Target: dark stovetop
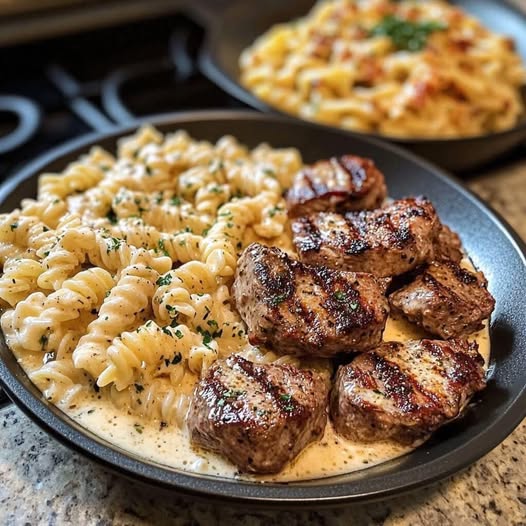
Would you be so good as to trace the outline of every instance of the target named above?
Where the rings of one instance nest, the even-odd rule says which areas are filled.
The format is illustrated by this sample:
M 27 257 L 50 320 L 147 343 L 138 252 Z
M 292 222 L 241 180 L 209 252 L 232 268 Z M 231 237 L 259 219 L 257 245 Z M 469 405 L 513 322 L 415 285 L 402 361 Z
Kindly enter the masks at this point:
M 203 29 L 184 15 L 168 15 L 158 18 L 32 44 L 0 49 L 0 179 L 4 179 L 26 161 L 58 144 L 91 131 L 106 131 L 116 124 L 127 123 L 139 116 L 187 109 L 242 106 L 202 76 L 197 69 L 196 58 L 203 36 Z

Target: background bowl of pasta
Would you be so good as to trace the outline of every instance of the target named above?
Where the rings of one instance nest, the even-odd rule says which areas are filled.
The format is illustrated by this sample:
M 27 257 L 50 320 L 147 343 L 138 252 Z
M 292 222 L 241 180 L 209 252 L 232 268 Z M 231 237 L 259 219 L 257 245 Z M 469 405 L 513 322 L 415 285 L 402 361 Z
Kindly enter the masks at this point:
M 151 126 L 124 128 L 74 141 L 33 162 L 0 188 L 4 233 L 11 241 L 2 244 L 3 254 L 17 249 L 17 235 L 43 250 L 37 286 L 31 285 L 31 271 L 38 259 L 12 257 L 1 284 L 11 292 L 14 309 L 4 304 L 2 341 L 0 347 L 0 383 L 10 396 L 34 421 L 58 439 L 118 473 L 190 496 L 263 506 L 322 507 L 388 496 L 439 480 L 475 461 L 502 441 L 525 416 L 526 378 L 523 363 L 526 356 L 526 327 L 523 285 L 526 280 L 525 247 L 503 220 L 455 180 L 411 154 L 381 142 L 280 117 L 247 112 L 219 111 L 175 114 L 150 119 Z M 287 217 L 279 205 L 282 187 L 298 164 L 349 152 L 374 159 L 394 197 L 425 193 L 433 200 L 441 217 L 459 233 L 474 265 L 484 271 L 497 305 L 491 321 L 491 355 L 488 384 L 466 417 L 445 426 L 428 442 L 404 456 L 344 475 L 290 481 L 260 480 L 214 469 L 213 463 L 185 460 L 195 453 L 181 442 L 180 428 L 187 394 L 200 371 L 220 353 L 235 352 L 246 335 L 227 300 L 234 258 L 225 247 L 216 247 L 217 229 L 243 229 L 245 239 L 259 238 L 284 247 Z M 174 259 L 187 262 L 167 272 L 174 284 L 172 302 L 184 314 L 177 320 L 168 304 L 151 300 L 168 282 L 158 277 L 154 289 L 144 279 L 167 271 Z M 223 159 L 230 160 L 229 186 L 239 186 L 241 197 L 230 193 L 219 207 L 217 185 L 204 185 L 201 177 L 213 178 Z M 220 334 L 200 332 L 187 321 L 198 312 L 203 319 L 213 318 L 234 330 Z M 146 371 L 141 378 L 128 376 L 135 352 L 141 344 Z M 162 356 L 157 377 L 146 367 L 150 356 L 175 345 L 177 352 Z M 105 349 L 107 360 L 101 360 L 99 332 L 127 351 Z M 211 209 L 220 210 L 212 225 L 199 234 L 202 220 Z M 267 167 L 246 176 L 235 167 L 260 163 Z M 194 205 L 194 213 L 173 195 L 174 184 Z M 132 339 L 120 331 L 130 320 L 141 328 Z M 71 320 L 72 309 L 59 308 L 83 296 L 76 318 Z M 171 244 L 161 234 L 176 223 L 177 243 Z M 45 240 L 59 228 L 58 241 L 48 250 Z M 31 262 L 24 279 L 16 262 Z M 52 358 L 46 351 L 57 333 L 58 339 Z M 104 202 L 108 193 L 116 210 L 110 214 Z M 96 331 L 86 332 L 82 327 L 97 320 Z M 35 291 L 11 286 L 12 278 Z M 56 229 L 37 225 L 39 216 Z M 261 219 L 248 227 L 255 210 Z M 151 305 L 144 311 L 144 297 L 150 298 Z M 197 254 L 194 235 L 201 237 Z M 186 297 L 202 287 L 210 289 Z
M 401 145 L 453 172 L 466 172 L 484 164 L 513 149 L 526 139 L 526 118 L 525 109 L 526 16 L 505 2 L 462 0 L 450 2 L 391 2 L 383 0 L 355 3 L 342 0 L 316 4 L 310 0 L 272 1 L 256 6 L 236 1 L 225 11 L 211 15 L 207 47 L 201 57 L 202 70 L 222 88 L 245 103 L 261 111 L 276 111 L 326 126 L 343 128 L 353 133 L 372 135 Z

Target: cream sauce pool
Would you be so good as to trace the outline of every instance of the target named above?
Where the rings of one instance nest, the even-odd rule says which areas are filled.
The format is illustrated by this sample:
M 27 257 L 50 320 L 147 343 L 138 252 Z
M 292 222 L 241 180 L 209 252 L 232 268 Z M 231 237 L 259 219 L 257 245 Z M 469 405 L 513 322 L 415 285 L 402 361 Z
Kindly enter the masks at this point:
M 236 467 L 218 455 L 194 448 L 190 444 L 187 431 L 179 429 L 175 426 L 160 428 L 159 423 L 150 423 L 134 416 L 123 413 L 108 400 L 98 400 L 96 394 L 77 401 L 75 409 L 61 408 L 71 417 L 84 427 L 116 446 L 145 459 L 170 467 L 187 471 L 224 477 L 250 480 L 286 482 L 322 478 L 351 472 L 381 463 L 408 453 L 412 448 L 389 441 L 366 444 L 347 440 L 337 435 L 329 422 L 322 440 L 309 446 L 279 474 L 270 476 L 251 476 L 239 473 Z M 391 318 L 388 319 L 384 335 L 384 341 L 405 341 L 409 339 L 418 339 L 427 336 L 415 326 L 402 319 Z M 488 328 L 486 327 L 468 339 L 478 341 L 480 353 L 488 364 L 490 348 Z

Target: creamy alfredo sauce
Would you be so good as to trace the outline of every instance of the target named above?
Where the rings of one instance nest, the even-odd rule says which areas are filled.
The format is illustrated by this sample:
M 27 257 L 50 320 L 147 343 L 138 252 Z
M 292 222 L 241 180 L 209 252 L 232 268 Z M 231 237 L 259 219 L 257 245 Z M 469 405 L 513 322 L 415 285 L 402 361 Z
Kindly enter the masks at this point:
M 238 478 L 265 481 L 284 481 L 304 480 L 327 477 L 342 474 L 372 466 L 400 456 L 413 449 L 390 441 L 367 444 L 347 440 L 337 435 L 329 422 L 322 440 L 309 446 L 289 465 L 280 474 L 269 476 L 251 476 L 238 473 L 236 467 L 218 455 L 194 448 L 190 444 L 186 430 L 180 430 L 174 425 L 160 429 L 159 423 L 149 423 L 135 416 L 124 413 L 112 405 L 111 401 L 99 400 L 94 394 L 77 402 L 75 409 L 62 408 L 66 413 L 83 426 L 115 445 L 129 452 L 164 465 L 179 469 L 230 478 Z M 410 339 L 419 339 L 427 336 L 415 326 L 402 319 L 389 317 L 384 334 L 384 340 L 403 341 Z M 478 342 L 480 352 L 487 364 L 489 359 L 489 331 L 487 327 L 476 333 L 469 338 Z
M 253 476 L 239 473 L 236 467 L 220 456 L 191 446 L 186 428 L 181 430 L 175 425 L 161 427 L 158 422 L 150 422 L 116 408 L 109 400 L 101 399 L 94 393 L 78 399 L 73 407 L 58 404 L 62 410 L 81 425 L 112 444 L 141 457 L 173 468 L 223 477 L 249 480 L 286 482 L 321 478 L 347 473 L 382 463 L 410 452 L 413 448 L 391 441 L 377 442 L 368 444 L 348 440 L 336 434 L 328 421 L 323 438 L 304 449 L 296 459 L 277 475 L 265 476 Z M 383 341 L 404 341 L 429 337 L 424 331 L 403 319 L 390 316 L 387 321 Z M 480 353 L 483 357 L 487 369 L 490 352 L 490 345 L 488 325 L 486 321 L 484 328 L 478 332 L 470 335 L 469 339 L 477 341 Z M 19 362 L 28 373 L 36 367 L 29 354 L 19 358 Z M 464 261 L 464 266 L 473 269 L 472 265 Z

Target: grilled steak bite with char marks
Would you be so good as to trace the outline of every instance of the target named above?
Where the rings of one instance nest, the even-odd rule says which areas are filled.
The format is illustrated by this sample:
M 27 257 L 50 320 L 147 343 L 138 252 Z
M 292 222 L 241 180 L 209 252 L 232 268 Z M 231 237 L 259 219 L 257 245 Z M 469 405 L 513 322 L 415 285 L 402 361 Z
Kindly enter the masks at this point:
M 387 191 L 383 174 L 379 171 L 372 160 L 352 155 L 347 155 L 340 157 L 334 157 L 328 160 L 321 160 L 297 173 L 290 189 L 287 194 L 287 203 L 290 218 L 321 211 L 342 211 L 372 209 L 381 205 L 386 196 Z
M 336 431 L 344 437 L 368 442 L 387 439 L 393 439 L 404 444 L 412 444 L 427 437 L 439 427 L 460 415 L 473 394 L 485 387 L 484 360 L 478 352 L 478 345 L 464 340 L 441 341 L 424 339 L 405 342 L 386 342 L 372 351 L 359 355 L 349 364 L 339 368 L 331 397 L 330 413 Z
M 305 265 L 291 258 L 279 249 L 254 243 L 245 249 L 239 260 L 233 288 L 233 294 L 238 312 L 249 328 L 249 341 L 255 345 L 262 344 L 272 348 L 278 353 L 320 357 L 329 357 L 341 352 L 364 351 L 378 344 L 381 340 L 388 313 L 388 304 L 384 295 L 386 286 L 385 280 L 380 280 L 369 274 L 338 271 L 321 266 Z
M 192 443 L 224 455 L 242 471 L 252 473 L 277 473 L 305 447 L 323 435 L 327 419 L 328 383 L 322 375 L 314 371 L 299 369 L 290 365 L 256 364 L 234 354 L 227 359 L 216 361 L 196 387 L 189 411 L 188 422 Z
M 430 333 L 446 339 L 467 335 L 483 327 L 482 321 L 490 316 L 494 308 L 495 303 L 494 299 L 487 289 L 487 281 L 481 272 L 474 273 L 463 268 L 453 262 L 433 262 L 424 269 L 413 282 L 390 294 L 390 303 L 393 310 L 402 313 L 411 321 L 419 325 Z
M 320 213 L 296 219 L 292 224 L 295 245 L 301 261 L 310 264 L 326 265 L 332 268 L 372 273 L 378 276 L 393 276 L 402 274 L 415 268 L 420 265 L 433 259 L 434 243 L 440 229 L 441 225 L 433 205 L 426 198 L 416 197 L 395 201 L 383 208 L 371 211 L 351 212 L 344 215 L 332 213 Z
M 442 224 L 441 228 L 435 241 L 434 250 L 434 260 L 439 261 L 452 261 L 456 263 L 460 262 L 463 256 L 462 245 L 459 236 L 446 225 Z

